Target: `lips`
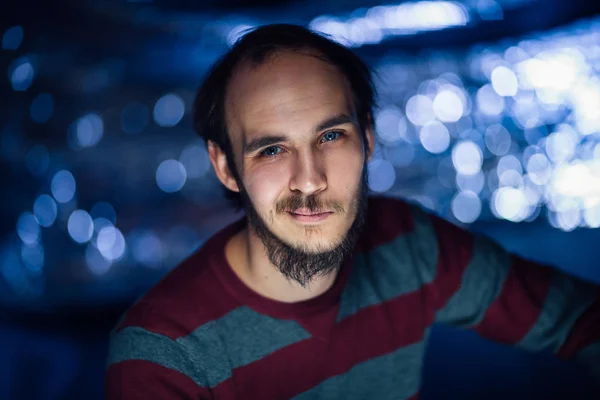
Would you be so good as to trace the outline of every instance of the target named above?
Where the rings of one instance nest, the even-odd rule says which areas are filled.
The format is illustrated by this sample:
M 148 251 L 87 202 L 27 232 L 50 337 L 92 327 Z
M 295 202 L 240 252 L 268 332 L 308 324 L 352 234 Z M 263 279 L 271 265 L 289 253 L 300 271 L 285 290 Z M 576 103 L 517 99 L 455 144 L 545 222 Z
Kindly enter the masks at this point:
M 293 210 L 289 210 L 288 212 L 295 215 L 302 216 L 313 216 L 331 213 L 331 211 L 322 211 L 316 212 L 305 208 L 300 208 L 302 209 Z
M 330 211 L 320 212 L 316 212 L 305 209 L 299 209 L 292 211 L 288 211 L 288 213 L 296 222 L 303 223 L 318 223 L 327 219 L 327 218 L 334 213 Z

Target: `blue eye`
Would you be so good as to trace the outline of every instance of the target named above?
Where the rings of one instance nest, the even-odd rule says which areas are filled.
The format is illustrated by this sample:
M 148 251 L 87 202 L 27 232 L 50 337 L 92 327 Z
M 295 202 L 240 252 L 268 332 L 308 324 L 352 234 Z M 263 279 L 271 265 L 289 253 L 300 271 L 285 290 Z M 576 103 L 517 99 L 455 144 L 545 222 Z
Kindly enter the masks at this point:
M 278 146 L 270 146 L 262 151 L 260 154 L 265 156 L 269 156 L 271 157 L 276 155 L 280 153 L 281 152 L 281 148 Z
M 326 133 L 322 136 L 321 141 L 322 142 L 332 141 L 338 139 L 341 135 L 341 133 L 339 132 L 332 131 Z

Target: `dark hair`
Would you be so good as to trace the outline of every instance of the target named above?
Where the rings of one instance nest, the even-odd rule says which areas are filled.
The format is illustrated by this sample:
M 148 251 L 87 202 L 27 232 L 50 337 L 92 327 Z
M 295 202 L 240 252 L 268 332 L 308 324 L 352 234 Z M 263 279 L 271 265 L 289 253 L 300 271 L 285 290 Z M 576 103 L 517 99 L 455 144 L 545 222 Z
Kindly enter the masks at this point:
M 349 49 L 338 43 L 301 26 L 288 24 L 276 24 L 257 27 L 236 41 L 232 48 L 213 65 L 197 93 L 193 108 L 194 128 L 207 144 L 210 139 L 226 154 L 229 168 L 237 181 L 241 182 L 235 163 L 231 142 L 227 130 L 225 116 L 225 96 L 228 83 L 234 70 L 243 62 L 251 62 L 253 66 L 258 66 L 277 53 L 284 51 L 314 50 L 319 58 L 338 68 L 346 78 L 352 90 L 354 107 L 363 136 L 366 144 L 366 128 L 371 126 L 373 111 L 375 104 L 375 92 L 370 67 Z M 226 190 L 226 197 L 235 202 L 239 210 L 242 204 L 239 193 Z

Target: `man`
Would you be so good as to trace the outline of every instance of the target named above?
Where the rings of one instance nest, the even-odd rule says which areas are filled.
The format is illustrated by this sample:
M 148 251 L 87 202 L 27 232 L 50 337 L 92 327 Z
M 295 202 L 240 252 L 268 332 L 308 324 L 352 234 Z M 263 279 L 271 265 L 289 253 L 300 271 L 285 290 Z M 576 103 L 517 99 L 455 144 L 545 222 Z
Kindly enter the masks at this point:
M 576 357 L 600 365 L 600 289 L 592 285 L 508 254 L 485 238 L 474 236 L 399 199 L 367 198 L 366 165 L 374 146 L 372 114 L 374 92 L 368 67 L 348 49 L 303 28 L 289 25 L 263 26 L 244 36 L 213 68 L 198 93 L 195 106 L 195 127 L 206 141 L 215 174 L 246 211 L 246 217 L 216 234 L 195 254 L 169 274 L 130 309 L 112 334 L 106 385 L 108 398 L 335 399 L 402 399 L 418 397 L 423 357 L 431 324 L 441 322 L 472 329 L 490 339 L 536 351 L 550 351 L 564 357 Z

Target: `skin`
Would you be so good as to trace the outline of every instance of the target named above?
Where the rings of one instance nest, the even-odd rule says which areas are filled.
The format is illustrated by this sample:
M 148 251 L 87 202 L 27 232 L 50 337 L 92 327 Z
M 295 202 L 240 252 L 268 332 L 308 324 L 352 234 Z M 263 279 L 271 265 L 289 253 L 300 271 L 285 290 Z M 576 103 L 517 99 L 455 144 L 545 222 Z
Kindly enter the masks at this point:
M 352 103 L 352 92 L 343 75 L 333 66 L 319 59 L 309 52 L 288 52 L 278 54 L 259 66 L 244 64 L 239 66 L 228 86 L 226 96 L 226 121 L 241 182 L 256 211 L 272 233 L 288 245 L 314 253 L 332 249 L 344 238 L 356 216 L 356 194 L 360 184 L 365 161 L 372 153 L 374 139 L 371 127 L 366 130 L 367 142 L 366 153 Z M 226 256 L 234 271 L 247 286 L 266 297 L 285 302 L 297 302 L 315 297 L 326 291 L 333 283 L 337 274 L 337 268 L 324 276 L 314 277 L 307 286 L 285 278 L 269 260 L 265 246 L 251 226 L 232 237 L 226 246 Z M 320 221 L 304 221 L 293 213 L 306 213 L 304 209 L 288 210 L 289 200 L 294 195 L 309 196 L 313 195 L 319 200 L 320 210 L 329 212 L 328 217 Z M 218 178 L 230 190 L 239 192 L 240 188 L 228 167 L 225 153 L 214 143 L 209 140 L 208 147 L 210 160 Z

